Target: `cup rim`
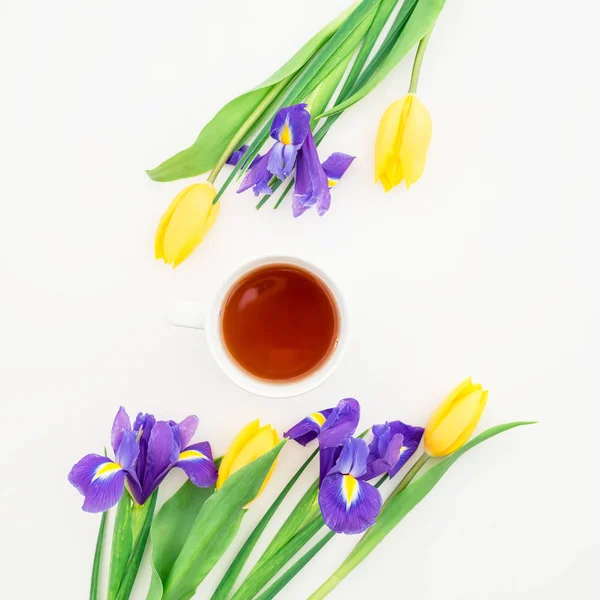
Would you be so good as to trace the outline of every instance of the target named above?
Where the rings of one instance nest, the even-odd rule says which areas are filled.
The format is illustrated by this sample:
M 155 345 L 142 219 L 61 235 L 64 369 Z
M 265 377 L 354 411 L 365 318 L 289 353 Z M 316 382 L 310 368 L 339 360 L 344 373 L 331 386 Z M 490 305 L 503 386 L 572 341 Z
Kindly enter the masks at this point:
M 241 388 L 258 396 L 273 398 L 290 398 L 305 394 L 315 389 L 326 381 L 333 373 L 345 354 L 349 333 L 347 308 L 344 297 L 336 283 L 323 269 L 304 259 L 289 255 L 269 255 L 251 259 L 237 268 L 224 279 L 214 295 L 207 314 L 205 330 L 209 348 L 218 365 L 228 378 Z M 242 369 L 230 356 L 224 346 L 221 333 L 220 318 L 223 304 L 232 287 L 246 274 L 260 267 L 278 264 L 287 264 L 301 268 L 318 277 L 331 293 L 338 310 L 338 337 L 336 345 L 327 359 L 316 371 L 304 378 L 282 383 L 262 380 L 253 376 Z

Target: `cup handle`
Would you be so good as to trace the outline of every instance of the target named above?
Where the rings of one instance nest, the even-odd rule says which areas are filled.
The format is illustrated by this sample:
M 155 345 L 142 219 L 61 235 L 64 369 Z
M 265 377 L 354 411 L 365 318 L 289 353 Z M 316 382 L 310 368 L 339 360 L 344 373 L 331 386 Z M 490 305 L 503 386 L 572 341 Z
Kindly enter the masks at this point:
M 206 321 L 207 311 L 206 307 L 198 303 L 185 301 L 175 301 L 168 307 L 166 318 L 166 323 L 172 325 L 182 327 L 204 330 Z

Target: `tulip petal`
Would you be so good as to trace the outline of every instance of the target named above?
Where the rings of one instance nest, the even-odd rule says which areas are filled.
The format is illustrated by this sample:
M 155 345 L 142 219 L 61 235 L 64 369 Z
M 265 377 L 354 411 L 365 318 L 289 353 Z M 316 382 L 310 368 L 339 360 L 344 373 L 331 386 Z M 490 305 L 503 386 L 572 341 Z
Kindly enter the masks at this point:
M 230 474 L 231 467 L 237 456 L 243 448 L 256 433 L 260 427 L 258 418 L 256 420 L 249 423 L 237 434 L 223 458 L 220 465 L 218 477 L 216 485 L 218 491 Z
M 419 179 L 424 171 L 427 153 L 432 135 L 432 120 L 427 109 L 417 96 L 411 94 L 409 98 L 410 105 L 407 117 L 403 124 L 402 138 L 399 157 L 407 190 Z
M 189 192 L 190 185 L 179 192 L 173 200 L 163 215 L 159 223 L 155 237 L 155 259 L 164 259 L 164 251 L 163 247 L 164 243 L 164 237 L 172 217 L 184 196 Z
M 450 408 L 457 398 L 473 390 L 474 386 L 471 377 L 468 377 L 455 388 L 433 412 L 427 424 L 425 435 L 426 445 L 428 442 L 428 437 L 431 431 L 436 428 L 441 419 L 447 414 Z
M 263 455 L 274 447 L 274 439 L 273 430 L 270 425 L 265 425 L 258 430 L 255 434 L 244 446 L 235 458 L 231 466 L 229 476 L 233 474 L 254 460 Z
M 319 492 L 319 503 L 325 524 L 336 533 L 357 534 L 366 530 L 374 524 L 382 506 L 382 500 L 380 492 L 371 484 L 357 479 L 351 475 L 344 475 L 337 472 L 323 479 Z
M 391 175 L 387 173 L 389 166 L 389 161 L 394 155 L 393 151 L 397 141 L 404 106 L 408 96 L 394 102 L 387 108 L 382 117 L 379 126 L 376 138 L 375 147 L 375 182 L 386 180 L 387 184 L 391 186 L 389 189 L 401 181 L 402 177 L 392 185 Z M 394 176 L 397 177 L 396 171 Z
M 435 455 L 441 456 L 449 454 L 452 448 L 459 440 L 468 429 L 473 431 L 481 415 L 482 410 L 481 406 L 483 395 L 482 390 L 474 390 L 464 396 L 460 397 L 453 402 L 450 410 L 437 425 L 437 426 L 430 431 L 428 438 L 428 445 L 434 449 Z
M 217 194 L 213 185 L 207 182 L 200 184 L 195 184 L 187 188 L 187 192 L 181 199 L 168 224 L 163 241 L 163 258 L 166 263 L 171 263 L 175 267 L 185 260 L 200 243 L 208 231 L 212 228 L 220 209 L 220 203 L 213 205 L 212 202 Z
M 479 422 L 486 405 L 487 404 L 488 392 L 484 391 L 480 397 L 479 406 L 472 416 L 470 424 L 457 439 L 447 450 L 447 454 L 451 454 L 463 446 L 470 438 Z

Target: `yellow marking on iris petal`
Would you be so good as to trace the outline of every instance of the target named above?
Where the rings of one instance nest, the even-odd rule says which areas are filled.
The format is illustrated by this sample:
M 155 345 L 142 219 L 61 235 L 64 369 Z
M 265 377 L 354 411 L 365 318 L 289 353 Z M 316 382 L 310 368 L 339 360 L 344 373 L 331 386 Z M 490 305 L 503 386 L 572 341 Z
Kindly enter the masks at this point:
M 292 143 L 292 139 L 291 130 L 287 121 L 284 125 L 281 135 L 281 142 L 286 145 L 288 145 Z
M 190 450 L 186 450 L 180 453 L 179 459 L 180 461 L 187 460 L 202 460 L 208 458 L 203 453 L 197 450 L 194 449 Z
M 408 449 L 407 446 L 402 446 L 400 450 L 400 455 L 401 455 Z
M 344 475 L 342 483 L 342 490 L 346 504 L 346 508 L 349 509 L 358 494 L 358 482 L 353 476 L 349 475 Z
M 338 184 L 338 181 L 330 178 L 328 178 L 328 184 L 329 188 L 332 188 Z
M 93 480 L 113 474 L 115 472 L 122 470 L 122 467 L 118 463 L 108 462 L 98 468 L 94 477 Z
M 325 418 L 321 413 L 313 413 L 308 417 L 311 419 L 319 425 L 319 427 L 322 427 L 326 419 Z

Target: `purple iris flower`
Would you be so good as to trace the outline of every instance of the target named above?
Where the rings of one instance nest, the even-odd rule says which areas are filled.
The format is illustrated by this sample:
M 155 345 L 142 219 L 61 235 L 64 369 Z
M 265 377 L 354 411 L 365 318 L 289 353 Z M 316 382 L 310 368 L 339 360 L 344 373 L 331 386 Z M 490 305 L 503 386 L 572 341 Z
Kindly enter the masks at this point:
M 271 194 L 272 190 L 268 184 L 273 176 L 283 180 L 290 175 L 294 167 L 298 153 L 310 132 L 310 114 L 306 109 L 306 104 L 298 104 L 280 109 L 273 120 L 271 127 L 271 137 L 277 141 L 266 154 L 258 160 L 254 160 L 250 166 L 249 171 L 239 188 L 238 194 L 252 187 L 256 197 L 262 193 Z M 229 160 L 239 162 L 240 154 L 236 157 L 234 153 Z M 243 146 L 238 152 L 245 150 Z
M 217 468 L 213 461 L 210 444 L 206 442 L 188 445 L 198 426 L 198 418 L 191 415 L 178 424 L 173 421 L 156 421 L 153 415 L 139 413 L 132 428 L 128 414 L 121 406 L 112 425 L 111 443 L 115 456 L 115 460 L 96 454 L 88 454 L 73 467 L 67 478 L 85 498 L 82 510 L 89 512 L 104 512 L 118 502 L 126 485 L 136 502 L 141 505 L 151 496 L 173 467 L 182 468 L 195 486 L 210 487 L 217 480 Z
M 306 445 L 318 437 L 322 427 L 331 413 L 337 409 L 331 408 L 319 412 L 313 413 L 292 427 L 291 429 L 284 433 L 284 437 L 295 441 L 304 446 Z
M 320 450 L 319 456 L 320 460 L 320 481 L 324 478 L 335 464 L 341 450 L 341 446 L 344 441 L 355 433 L 360 419 L 360 405 L 354 398 L 348 398 L 340 401 L 335 408 L 325 410 L 312 414 L 301 421 L 284 434 L 285 438 L 293 439 L 304 446 L 311 441 L 318 438 Z
M 424 428 L 411 426 L 398 421 L 394 421 L 379 425 L 374 425 L 372 431 L 374 436 L 369 446 L 369 455 L 367 461 L 367 471 L 364 479 L 371 479 L 387 472 L 390 478 L 394 477 L 412 456 L 418 448 L 424 432 Z
M 362 533 L 374 524 L 382 506 L 382 498 L 380 492 L 372 485 L 365 480 L 369 449 L 364 439 L 354 438 L 348 438 L 344 443 L 335 465 L 321 483 L 318 499 L 324 521 L 327 526 L 337 533 L 354 534 Z
M 279 179 L 283 180 L 291 174 L 299 151 L 310 132 L 310 113 L 306 110 L 307 104 L 298 104 L 279 110 L 271 124 L 271 137 L 276 140 L 269 159 L 269 171 Z

